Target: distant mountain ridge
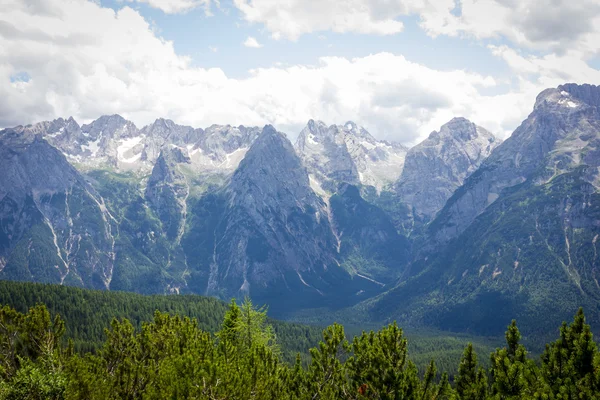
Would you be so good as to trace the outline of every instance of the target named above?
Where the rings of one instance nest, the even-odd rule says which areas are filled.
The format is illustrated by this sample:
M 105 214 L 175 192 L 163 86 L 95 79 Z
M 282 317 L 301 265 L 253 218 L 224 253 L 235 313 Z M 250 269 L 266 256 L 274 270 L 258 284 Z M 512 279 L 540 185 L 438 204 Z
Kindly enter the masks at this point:
M 60 283 L 85 287 L 153 293 L 199 293 L 226 299 L 248 295 L 269 305 L 277 316 L 293 316 L 296 311 L 315 308 L 347 309 L 374 323 L 390 318 L 447 329 L 496 334 L 508 321 L 492 322 L 516 314 L 542 328 L 546 322 L 539 319 L 558 295 L 562 302 L 555 315 L 571 316 L 578 304 L 600 308 L 600 276 L 596 246 L 600 223 L 598 198 L 600 158 L 600 90 L 597 86 L 568 84 L 541 92 L 530 115 L 505 142 L 465 118 L 454 118 L 413 148 L 378 140 L 352 121 L 338 126 L 310 119 L 293 144 L 273 127 L 211 126 L 203 130 L 160 119 L 141 129 L 118 115 L 104 116 L 82 127 L 71 118 L 0 130 L 0 196 L 0 278 Z
M 92 201 L 86 217 L 96 214 L 102 217 L 111 247 L 74 248 L 71 242 L 80 238 L 72 232 L 55 234 L 65 224 L 44 214 L 60 215 L 61 211 L 39 205 L 29 211 L 23 205 L 9 209 L 1 229 L 6 233 L 0 277 L 71 284 L 87 287 L 138 291 L 145 293 L 202 293 L 226 298 L 248 294 L 268 301 L 298 293 L 298 304 L 316 305 L 325 298 L 332 304 L 351 304 L 381 289 L 386 284 L 378 280 L 397 277 L 408 256 L 408 245 L 384 221 L 387 217 L 382 211 L 373 223 L 338 201 L 334 209 L 328 202 L 335 189 L 324 199 L 312 189 L 308 173 L 288 139 L 268 126 L 263 129 L 214 125 L 204 130 L 181 126 L 163 118 L 140 130 L 120 116 L 106 116 L 81 127 L 71 118 L 0 131 L 8 154 L 31 139 L 60 159 L 52 162 L 53 179 L 40 180 L 41 189 L 26 187 L 20 191 L 23 199 L 35 191 L 51 191 L 54 180 L 64 184 L 65 197 L 74 184 Z M 65 272 L 48 275 L 41 265 L 19 274 L 28 268 L 27 253 L 20 249 L 36 243 L 28 239 L 27 232 L 20 234 L 20 242 L 14 242 L 14 216 L 24 214 L 39 213 L 38 220 L 44 221 L 39 248 L 50 261 L 52 257 L 69 260 L 85 254 L 92 257 L 110 256 L 109 274 L 93 284 L 79 278 L 74 268 L 69 272 L 77 281 L 65 280 Z M 402 258 L 394 261 L 387 255 L 378 253 L 391 245 Z M 85 232 L 98 231 L 98 221 L 86 221 Z M 371 267 L 356 264 L 356 259 L 375 257 Z M 376 249 L 364 245 L 370 236 L 380 244 Z M 69 262 L 51 261 L 58 269 L 70 267 Z M 16 185 L 7 180 L 2 187 L 17 189 Z M 369 134 L 354 127 L 355 131 L 372 140 Z M 342 199 L 348 191 L 344 189 L 337 198 Z
M 543 333 L 552 324 L 567 318 L 581 305 L 592 311 L 591 320 L 596 324 L 600 323 L 597 312 L 600 308 L 600 274 L 597 243 L 600 232 L 600 86 L 568 84 L 543 91 L 537 98 L 533 111 L 508 139 L 498 146 L 473 174 L 454 193 L 424 233 L 424 245 L 415 256 L 403 281 L 368 307 L 374 319 L 394 317 L 435 326 L 442 329 L 467 330 L 481 334 L 499 334 L 512 317 L 525 321 L 525 332 Z
M 398 143 L 391 143 L 384 141 L 378 141 L 363 128 L 350 121 L 343 125 L 332 125 L 328 127 L 324 122 L 320 121 L 309 120 L 308 124 L 300 133 L 296 141 L 295 147 L 297 152 L 309 171 L 312 184 L 317 191 L 335 192 L 336 188 L 336 182 L 342 182 L 372 186 L 379 190 L 392 183 L 401 175 L 407 148 Z

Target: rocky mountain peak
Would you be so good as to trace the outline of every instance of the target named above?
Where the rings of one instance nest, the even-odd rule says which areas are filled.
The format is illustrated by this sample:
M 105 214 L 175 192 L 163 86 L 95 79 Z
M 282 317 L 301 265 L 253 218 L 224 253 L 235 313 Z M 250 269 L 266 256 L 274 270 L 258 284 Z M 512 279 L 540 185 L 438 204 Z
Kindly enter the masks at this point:
M 319 132 L 325 129 L 327 129 L 327 126 L 323 121 L 310 119 L 307 124 L 307 127 L 309 131 L 314 132 Z
M 180 136 L 184 135 L 190 131 L 195 130 L 191 126 L 179 125 L 170 119 L 158 118 L 153 123 L 142 128 L 142 132 L 147 135 L 158 138 L 165 139 L 172 135 L 176 136 Z
M 345 130 L 352 131 L 357 131 L 359 130 L 359 126 L 355 123 L 352 121 L 348 121 L 342 125 L 347 129 Z
M 339 130 L 343 130 L 347 135 L 351 135 L 358 138 L 364 139 L 368 142 L 374 144 L 378 142 L 367 130 L 362 127 L 351 121 L 347 121 L 346 123 L 338 127 Z
M 240 163 L 232 178 L 232 187 L 241 186 L 246 190 L 253 191 L 252 187 L 258 188 L 262 196 L 274 190 L 278 191 L 282 187 L 288 187 L 290 191 L 282 191 L 282 195 L 290 195 L 296 198 L 305 198 L 310 190 L 308 175 L 299 158 L 296 154 L 291 143 L 284 134 L 279 132 L 271 125 L 266 125 Z M 260 204 L 256 205 L 262 208 Z
M 231 202 L 245 209 L 256 221 L 264 219 L 263 212 L 272 213 L 277 212 L 289 213 L 298 208 L 309 213 L 313 213 L 312 218 L 316 216 L 313 214 L 324 206 L 311 189 L 309 182 L 309 176 L 300 159 L 296 154 L 292 145 L 285 135 L 276 131 L 272 126 L 267 125 L 250 148 L 232 176 L 228 189 L 232 193 Z
M 104 115 L 89 124 L 84 124 L 81 129 L 85 136 L 89 136 L 92 141 L 100 138 L 103 136 L 107 138 L 116 138 L 137 136 L 138 130 L 134 123 L 127 120 L 117 114 L 112 115 Z
M 244 126 L 234 127 L 230 125 L 212 125 L 205 130 L 198 138 L 190 152 L 193 161 L 210 169 L 223 169 L 229 171 L 233 171 L 244 157 L 247 151 L 260 134 L 262 130 L 257 127 L 246 127 Z
M 600 95 L 600 86 L 567 84 L 544 90 L 537 96 L 533 111 L 521 124 L 508 139 L 499 146 L 482 165 L 475 181 L 466 184 L 468 188 L 450 200 L 440 215 L 439 221 L 446 221 L 435 225 L 437 239 L 445 241 L 460 233 L 482 212 L 500 197 L 503 189 L 534 179 L 542 184 L 583 163 L 589 163 L 588 155 L 596 154 L 600 144 L 598 137 L 600 130 L 600 108 L 597 102 Z M 600 186 L 600 178 L 589 178 L 596 186 Z
M 563 91 L 568 93 L 575 99 L 594 107 L 600 107 L 600 86 L 598 85 L 585 84 L 581 85 L 571 83 L 558 86 L 557 90 Z
M 494 135 L 483 128 L 478 126 L 464 117 L 455 117 L 441 127 L 439 131 L 432 132 L 428 138 L 428 140 L 434 141 L 457 140 L 461 142 L 466 142 L 480 138 L 485 141 L 493 142 L 497 140 Z
M 292 151 L 293 153 L 293 148 L 290 142 L 284 134 L 279 132 L 271 125 L 266 125 L 258 136 L 254 143 L 251 147 L 249 152 L 249 156 L 255 153 L 260 149 L 262 150 L 265 147 L 272 147 L 276 148 L 280 147 L 286 151 Z
M 216 223 L 209 237 L 215 241 L 206 247 L 215 255 L 209 260 L 210 272 L 206 278 L 207 293 L 212 293 L 226 288 L 228 294 L 249 293 L 254 296 L 281 296 L 291 292 L 306 291 L 312 295 L 324 295 L 322 290 L 326 276 L 323 271 L 335 265 L 335 240 L 326 215 L 325 205 L 310 188 L 308 174 L 288 138 L 268 124 L 260 132 L 235 171 L 216 205 L 211 205 L 210 217 L 202 219 L 208 223 L 213 219 Z M 205 207 L 209 207 L 210 198 L 206 197 Z
M 343 130 L 334 125 L 329 127 L 321 121 L 310 120 L 305 128 L 300 132 L 295 145 L 296 150 L 311 175 L 315 190 L 319 192 L 325 191 L 332 192 L 336 190 L 336 182 L 346 182 L 356 184 L 360 183 L 357 168 L 348 149 L 345 138 L 346 134 Z
M 586 84 L 582 85 L 574 84 L 565 84 L 554 88 L 550 88 L 543 91 L 536 97 L 536 101 L 534 107 L 534 111 L 542 108 L 544 112 L 573 112 L 586 107 L 600 107 L 600 86 Z
M 493 134 L 464 118 L 455 118 L 442 126 L 439 131 L 435 131 L 425 140 L 408 151 L 402 174 L 397 184 L 397 192 L 402 201 L 412 208 L 415 218 L 426 221 L 430 219 L 441 209 L 452 194 L 464 181 L 471 174 L 478 168 L 500 142 Z
M 26 133 L 41 134 L 41 135 L 54 137 L 62 135 L 66 132 L 68 134 L 73 134 L 79 132 L 80 127 L 76 121 L 70 116 L 68 119 L 58 118 L 51 121 L 45 121 L 24 126 L 20 126 L 13 128 L 16 131 Z
M 347 122 L 343 125 L 334 125 L 328 126 L 321 121 L 309 120 L 306 127 L 300 132 L 295 145 L 296 150 L 309 171 L 314 190 L 324 195 L 336 191 L 337 182 L 374 186 L 378 191 L 398 179 L 402 170 L 406 148 L 400 145 L 393 145 L 384 141 L 379 141 L 362 127 L 351 121 Z
M 157 118 L 151 125 L 150 123 L 151 130 L 159 134 L 175 130 L 179 128 L 192 129 L 191 127 L 177 124 L 173 120 L 169 119 L 161 118 Z
M 48 282 L 108 289 L 111 280 L 114 262 L 114 239 L 109 221 L 111 217 L 104 204 L 103 200 L 67 160 L 63 153 L 48 143 L 40 133 L 35 133 L 30 130 L 10 129 L 0 132 L 0 210 L 0 266 L 0 277 L 24 280 L 40 279 Z M 74 122 L 62 120 L 49 123 L 66 126 Z

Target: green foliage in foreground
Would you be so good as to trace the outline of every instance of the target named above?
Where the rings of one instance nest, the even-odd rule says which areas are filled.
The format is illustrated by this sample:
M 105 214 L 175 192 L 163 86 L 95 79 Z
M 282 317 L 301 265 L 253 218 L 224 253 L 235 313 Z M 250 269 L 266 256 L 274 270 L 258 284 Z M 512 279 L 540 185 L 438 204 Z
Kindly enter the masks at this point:
M 452 383 L 445 372 L 439 379 L 433 360 L 423 375 L 408 357 L 408 344 L 402 330 L 394 323 L 376 332 L 364 332 L 350 343 L 346 339 L 343 326 L 335 324 L 326 329 L 318 346 L 310 350 L 310 364 L 303 368 L 299 357 L 293 366 L 282 361 L 276 335 L 266 318 L 266 312 L 253 306 L 249 299 L 240 307 L 232 300 L 216 335 L 200 329 L 195 319 L 156 312 L 153 320 L 137 329 L 126 319 L 114 319 L 105 331 L 106 339 L 98 353 L 81 355 L 74 352 L 72 343 L 63 347 L 61 339 L 65 331 L 65 322 L 57 315 L 53 320 L 45 305 L 39 305 L 22 314 L 7 305 L 0 309 L 0 399 L 331 399 L 455 399 L 459 400 L 510 399 L 597 399 L 600 395 L 600 355 L 582 311 L 578 312 L 571 324 L 561 326 L 559 339 L 547 345 L 539 366 L 528 357 L 515 322 L 506 331 L 506 345 L 491 354 L 489 370 L 482 369 L 471 343 L 466 347 Z

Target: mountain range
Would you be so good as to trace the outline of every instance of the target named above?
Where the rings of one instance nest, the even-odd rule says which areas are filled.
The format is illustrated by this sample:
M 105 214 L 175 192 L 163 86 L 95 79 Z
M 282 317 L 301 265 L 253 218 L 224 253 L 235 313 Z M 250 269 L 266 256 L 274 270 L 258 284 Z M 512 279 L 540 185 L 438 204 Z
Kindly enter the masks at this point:
M 153 293 L 198 293 L 226 299 L 249 295 L 258 302 L 268 304 L 273 315 L 291 318 L 319 311 L 375 323 L 395 319 L 405 323 L 480 334 L 498 334 L 514 316 L 525 322 L 524 332 L 539 332 L 570 316 L 579 305 L 586 305 L 591 322 L 600 323 L 600 291 L 597 246 L 600 222 L 600 86 L 567 84 L 540 93 L 530 115 L 505 142 L 465 118 L 454 118 L 413 148 L 377 139 L 352 121 L 337 126 L 310 119 L 294 144 L 274 127 L 214 126 L 201 130 L 162 119 L 140 129 L 119 115 L 103 116 L 84 126 L 69 118 L 0 130 L 0 278 L 56 283 L 92 288 Z

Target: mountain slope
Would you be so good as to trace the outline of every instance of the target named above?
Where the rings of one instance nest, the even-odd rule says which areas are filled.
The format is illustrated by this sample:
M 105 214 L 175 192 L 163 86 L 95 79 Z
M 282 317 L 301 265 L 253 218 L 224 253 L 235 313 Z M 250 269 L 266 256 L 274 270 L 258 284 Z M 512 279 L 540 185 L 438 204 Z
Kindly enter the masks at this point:
M 342 264 L 351 274 L 368 279 L 372 279 L 383 287 L 399 278 L 410 259 L 410 242 L 397 232 L 389 216 L 381 209 L 363 199 L 358 188 L 348 184 L 341 184 L 339 189 L 329 200 L 331 212 L 339 248 L 340 257 Z
M 0 188 L 0 277 L 7 279 L 33 280 L 100 288 L 108 288 L 112 279 L 115 256 L 114 249 L 116 232 L 114 221 L 103 200 L 73 167 L 67 161 L 61 153 L 36 134 L 9 129 L 0 132 Z
M 187 206 L 186 201 L 189 194 L 189 187 L 185 177 L 178 168 L 178 164 L 185 163 L 190 163 L 190 159 L 179 147 L 163 148 L 154 166 L 145 191 L 145 197 L 162 222 L 164 232 L 169 240 L 179 240 L 183 234 L 185 226 L 186 210 Z
M 537 97 L 533 112 L 502 145 L 498 147 L 482 165 L 449 200 L 440 214 L 431 226 L 431 234 L 438 242 L 445 242 L 461 233 L 482 211 L 499 197 L 504 189 L 531 179 L 536 174 L 542 179 L 547 179 L 586 161 L 579 157 L 586 157 L 588 144 L 596 138 L 600 123 L 598 115 L 600 103 L 597 86 L 568 84 L 544 91 Z M 596 163 L 592 154 L 587 158 L 592 164 Z
M 598 189 L 600 158 L 600 87 L 565 85 L 540 93 L 533 113 L 523 123 L 454 194 L 436 220 L 428 228 L 432 236 L 410 267 L 404 280 L 397 287 L 365 306 L 373 319 L 392 317 L 445 329 L 468 331 L 481 334 L 499 334 L 511 318 L 519 318 L 525 333 L 543 333 L 553 325 L 573 314 L 580 305 L 592 311 L 591 322 L 599 323 L 600 295 L 597 243 L 600 227 L 600 196 Z M 447 242 L 435 252 L 435 243 Z
M 189 263 L 200 266 L 192 273 L 194 290 L 224 297 L 249 294 L 260 301 L 267 301 L 275 313 L 298 307 L 334 302 L 348 303 L 354 301 L 344 297 L 362 290 L 369 291 L 377 290 L 379 285 L 368 279 L 354 278 L 337 262 L 337 241 L 329 221 L 326 205 L 310 188 L 308 175 L 290 142 L 270 126 L 266 126 L 254 143 L 224 189 L 206 196 L 194 205 L 192 225 L 183 242 Z M 286 307 L 276 301 L 286 298 Z

